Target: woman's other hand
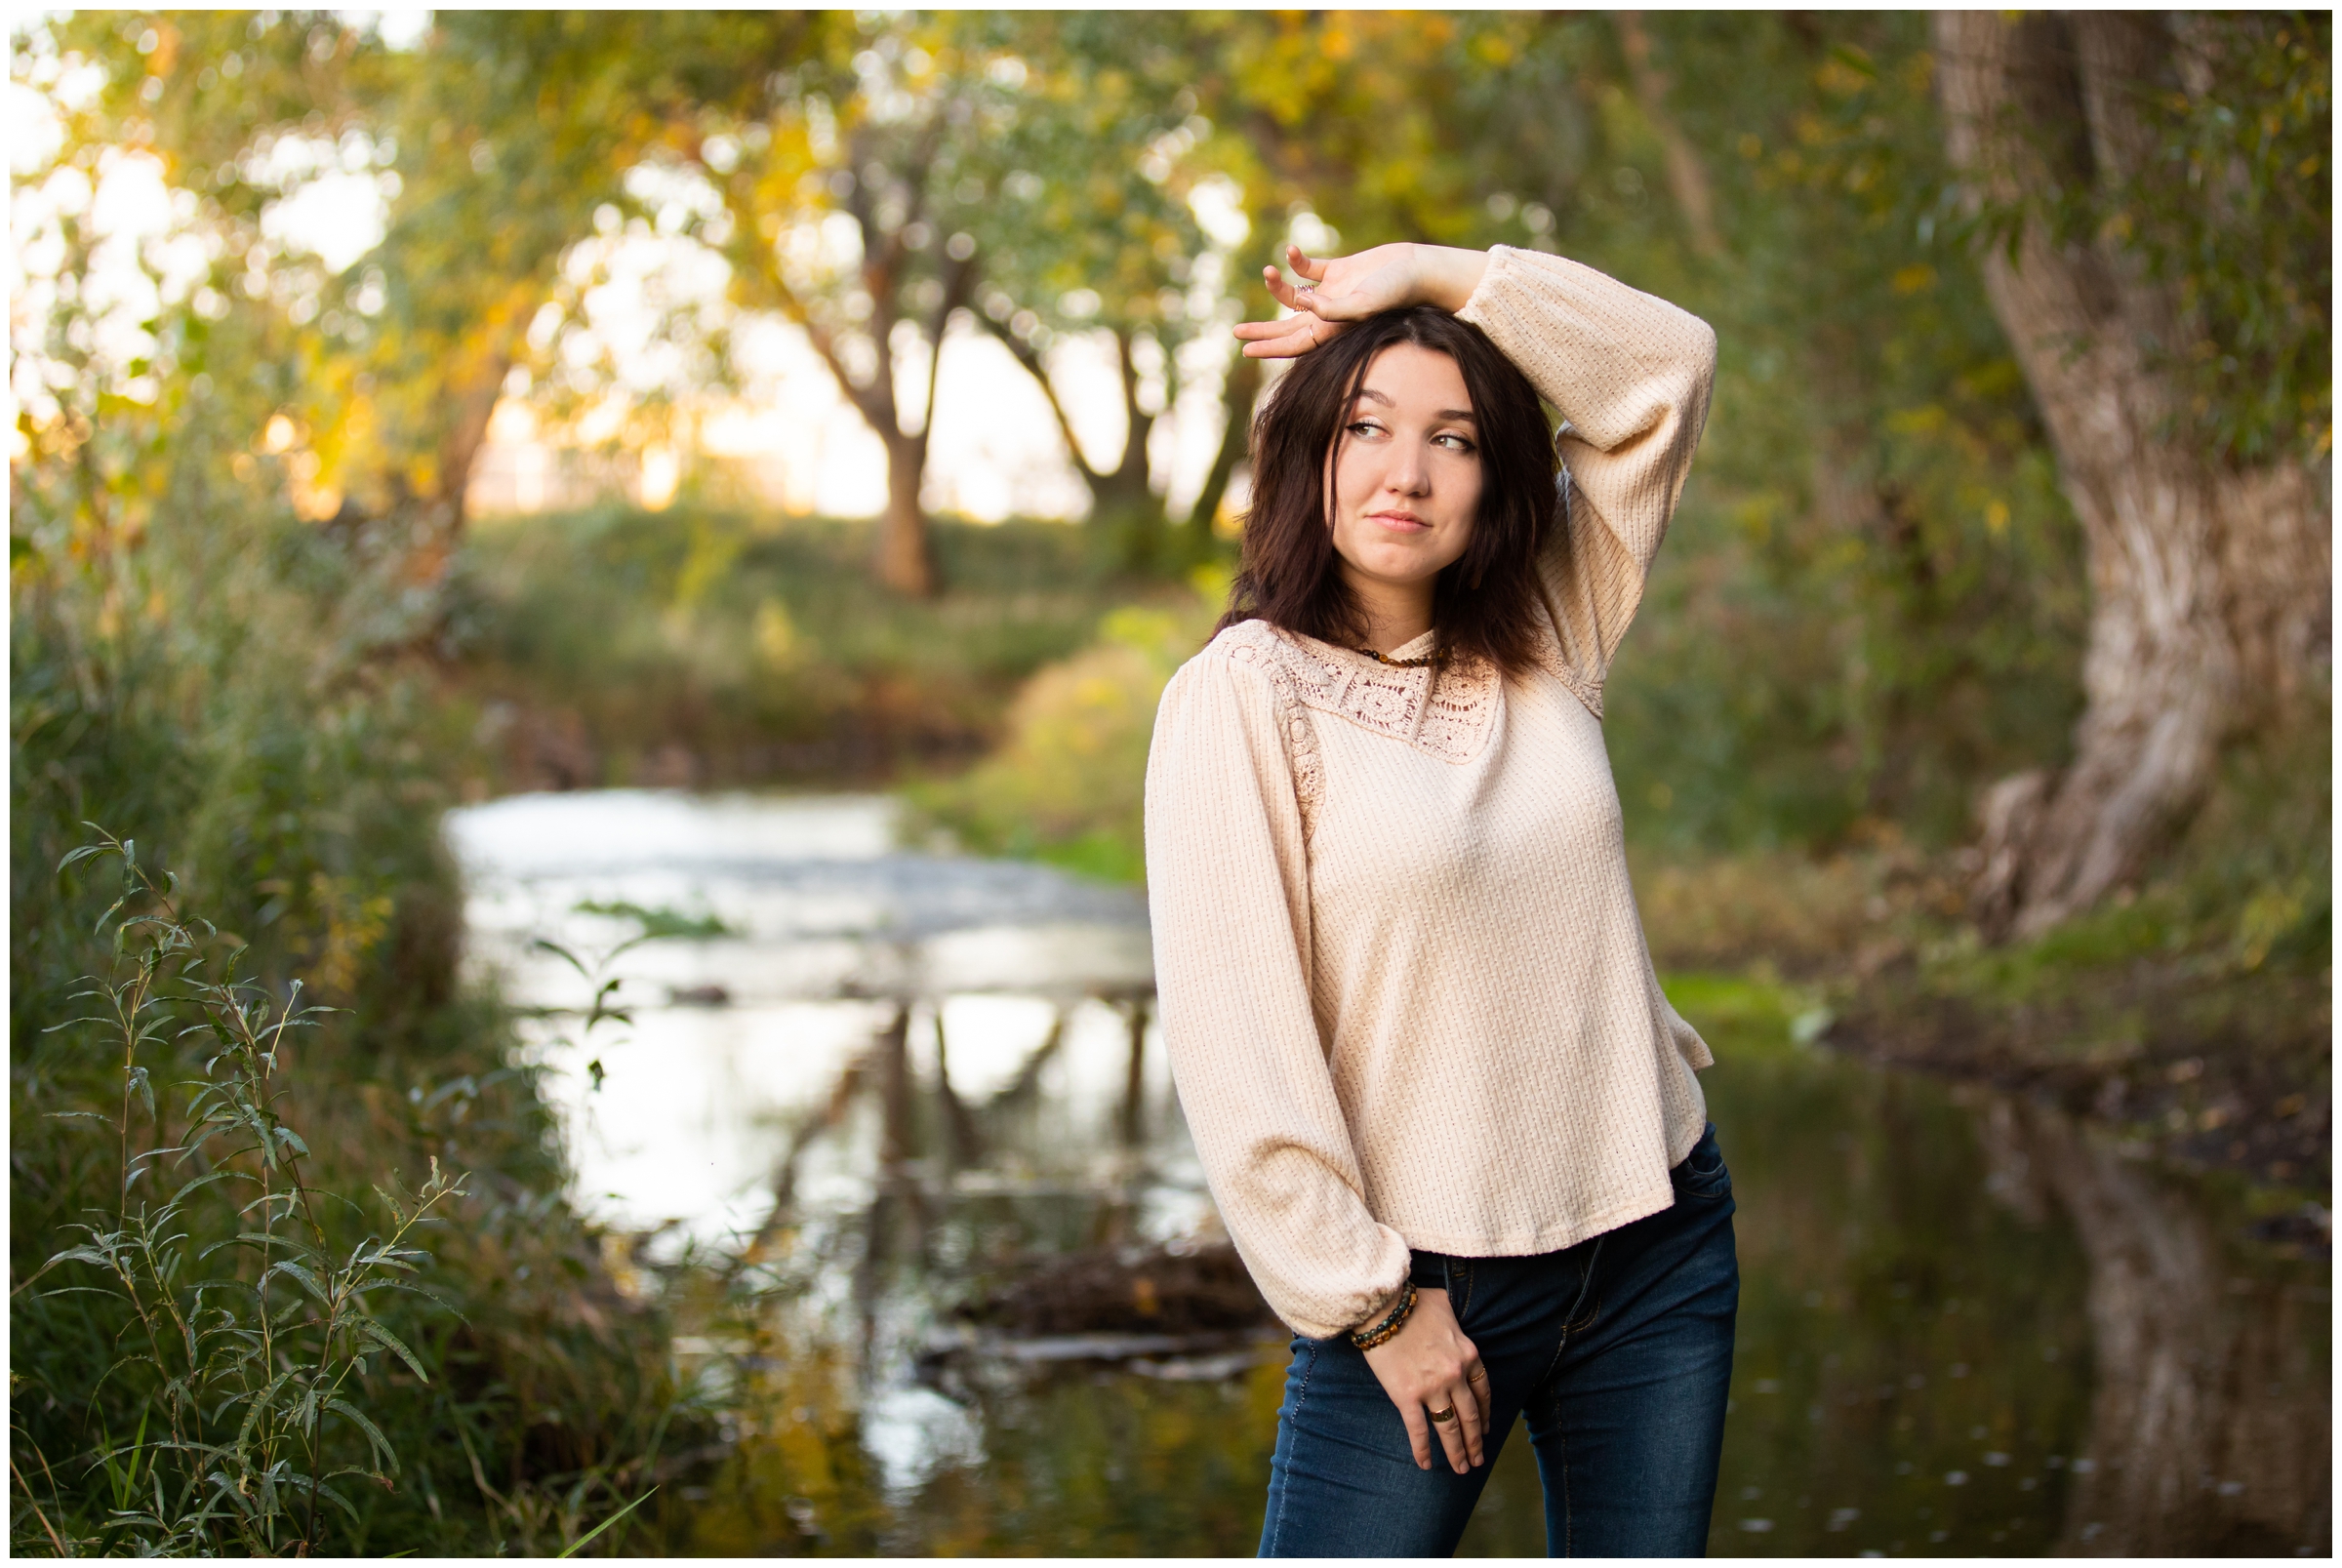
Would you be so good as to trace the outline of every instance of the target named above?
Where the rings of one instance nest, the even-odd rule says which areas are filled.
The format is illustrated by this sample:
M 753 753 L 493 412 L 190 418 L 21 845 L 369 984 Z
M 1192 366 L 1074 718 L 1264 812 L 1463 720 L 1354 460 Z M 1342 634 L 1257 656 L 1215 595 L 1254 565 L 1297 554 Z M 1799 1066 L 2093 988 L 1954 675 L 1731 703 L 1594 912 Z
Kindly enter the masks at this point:
M 1273 265 L 1264 268 L 1264 280 L 1276 302 L 1297 313 L 1279 320 L 1239 324 L 1234 330 L 1248 358 L 1291 358 L 1336 337 L 1345 323 L 1411 304 L 1432 304 L 1452 312 L 1461 308 L 1478 283 L 1488 260 L 1483 252 L 1407 243 L 1377 246 L 1350 257 L 1312 260 L 1296 244 L 1286 247 L 1290 277 Z
M 1462 1333 L 1444 1289 L 1419 1289 L 1416 1308 L 1395 1336 L 1364 1354 L 1368 1365 L 1404 1419 L 1416 1463 L 1424 1469 L 1433 1467 L 1433 1432 L 1436 1432 L 1451 1467 L 1460 1474 L 1483 1463 L 1489 1382 L 1474 1347 Z M 1434 1424 L 1428 1413 L 1453 1408 L 1454 1419 Z

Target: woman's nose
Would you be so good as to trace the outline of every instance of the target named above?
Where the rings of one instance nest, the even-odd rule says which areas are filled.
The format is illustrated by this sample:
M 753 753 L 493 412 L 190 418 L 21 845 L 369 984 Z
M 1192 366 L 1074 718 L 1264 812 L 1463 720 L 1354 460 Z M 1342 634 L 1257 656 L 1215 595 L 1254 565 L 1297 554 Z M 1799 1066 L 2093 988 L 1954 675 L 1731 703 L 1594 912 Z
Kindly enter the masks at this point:
M 1386 474 L 1386 485 L 1395 493 L 1408 496 L 1420 496 L 1428 492 L 1430 467 L 1422 453 L 1412 449 L 1403 449 L 1393 454 L 1393 461 Z

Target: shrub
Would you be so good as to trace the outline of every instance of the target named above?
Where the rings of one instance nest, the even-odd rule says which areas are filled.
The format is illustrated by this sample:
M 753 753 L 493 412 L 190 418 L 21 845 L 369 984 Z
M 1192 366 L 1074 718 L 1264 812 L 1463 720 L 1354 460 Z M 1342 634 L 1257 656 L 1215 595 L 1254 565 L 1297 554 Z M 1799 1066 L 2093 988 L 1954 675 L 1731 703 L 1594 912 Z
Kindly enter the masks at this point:
M 1210 591 L 1164 608 L 1129 605 L 1107 615 L 1092 645 L 1035 674 L 1022 689 L 1011 710 L 1006 741 L 990 757 L 957 780 L 914 787 L 913 805 L 980 851 L 1037 857 L 1109 880 L 1143 879 L 1144 774 L 1156 707 L 1169 676 L 1207 640 L 1218 612 L 1218 597 Z

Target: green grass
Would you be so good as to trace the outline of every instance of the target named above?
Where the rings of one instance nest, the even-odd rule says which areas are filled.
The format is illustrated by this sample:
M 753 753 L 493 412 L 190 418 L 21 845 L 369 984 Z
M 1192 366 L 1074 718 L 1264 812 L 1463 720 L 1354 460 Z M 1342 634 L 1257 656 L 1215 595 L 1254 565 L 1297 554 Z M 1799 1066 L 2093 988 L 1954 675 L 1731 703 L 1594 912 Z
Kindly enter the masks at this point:
M 681 505 L 661 514 L 611 505 L 574 514 L 492 520 L 475 529 L 460 561 L 463 685 L 484 707 L 501 776 L 487 785 L 881 782 L 907 767 L 968 760 L 998 737 L 1017 689 L 1036 670 L 1080 649 L 1109 609 L 1151 591 L 1149 583 L 1118 576 L 1098 538 L 1062 523 L 934 524 L 934 540 L 946 590 L 931 601 L 903 600 L 871 583 L 869 523 L 756 515 Z
M 1769 965 L 1759 964 L 1743 973 L 1692 972 L 1665 976 L 1662 986 L 1675 1009 L 1698 1029 L 1718 1059 L 1775 1058 L 1809 1048 L 1833 1017 L 1815 990 L 1783 982 Z

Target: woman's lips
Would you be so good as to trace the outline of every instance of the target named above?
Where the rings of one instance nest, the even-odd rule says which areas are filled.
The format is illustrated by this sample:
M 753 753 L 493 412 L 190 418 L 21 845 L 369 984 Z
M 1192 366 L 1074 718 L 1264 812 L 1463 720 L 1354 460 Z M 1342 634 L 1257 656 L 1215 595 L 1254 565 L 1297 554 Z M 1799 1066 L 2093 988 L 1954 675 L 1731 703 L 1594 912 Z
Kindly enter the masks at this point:
M 1394 532 L 1418 533 L 1428 530 L 1430 525 L 1422 519 L 1403 512 L 1376 512 L 1368 514 L 1368 519 L 1379 523 Z

